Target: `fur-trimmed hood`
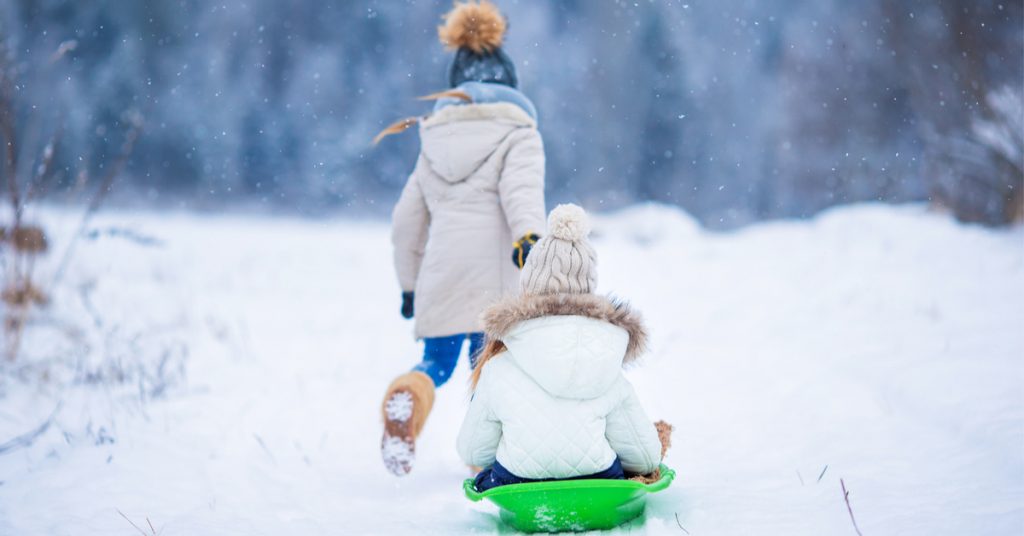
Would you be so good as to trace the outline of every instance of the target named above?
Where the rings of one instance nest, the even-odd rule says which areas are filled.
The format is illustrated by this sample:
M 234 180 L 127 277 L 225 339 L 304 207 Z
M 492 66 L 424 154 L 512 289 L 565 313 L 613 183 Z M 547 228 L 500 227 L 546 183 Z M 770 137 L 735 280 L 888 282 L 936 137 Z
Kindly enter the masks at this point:
M 485 311 L 481 318 L 486 336 L 492 340 L 501 340 L 518 324 L 527 320 L 551 316 L 580 316 L 609 323 L 625 330 L 629 337 L 623 362 L 629 364 L 645 352 L 647 343 L 647 333 L 640 314 L 624 302 L 612 298 L 590 294 L 554 294 L 550 295 L 515 295 L 504 298 Z
M 548 393 L 559 398 L 587 400 L 603 396 L 621 377 L 621 368 L 624 363 L 634 360 L 642 351 L 646 338 L 639 316 L 625 305 L 599 296 L 572 294 L 552 295 L 523 295 L 503 301 L 486 312 L 483 319 L 488 337 L 503 342 L 508 354 L 500 359 L 512 361 Z M 486 362 L 482 361 L 477 366 L 482 368 Z

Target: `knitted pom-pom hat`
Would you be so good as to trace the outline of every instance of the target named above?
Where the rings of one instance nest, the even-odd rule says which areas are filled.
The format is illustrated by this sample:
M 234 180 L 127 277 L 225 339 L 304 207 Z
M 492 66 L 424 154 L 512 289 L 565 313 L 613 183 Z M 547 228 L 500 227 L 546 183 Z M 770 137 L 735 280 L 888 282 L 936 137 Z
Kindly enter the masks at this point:
M 456 2 L 453 8 L 444 17 L 444 24 L 438 27 L 439 38 L 447 48 L 457 51 L 448 69 L 448 83 L 453 88 L 470 81 L 501 84 L 515 88 L 519 85 L 513 62 L 501 48 L 507 27 L 507 22 L 496 6 L 487 0 L 469 1 Z
M 596 255 L 587 238 L 590 231 L 589 219 L 581 207 L 571 204 L 558 205 L 550 214 L 548 221 L 548 233 L 532 248 L 521 273 L 520 282 L 521 291 L 526 294 L 591 294 L 597 285 Z

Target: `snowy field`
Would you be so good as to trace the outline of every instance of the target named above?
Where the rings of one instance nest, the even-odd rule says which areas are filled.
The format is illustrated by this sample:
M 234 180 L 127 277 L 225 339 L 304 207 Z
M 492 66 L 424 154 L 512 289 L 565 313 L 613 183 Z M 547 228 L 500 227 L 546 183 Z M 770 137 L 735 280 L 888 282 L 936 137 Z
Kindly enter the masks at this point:
M 0 535 L 138 535 L 123 515 L 150 533 L 146 518 L 162 535 L 277 534 L 489 534 L 503 531 L 493 506 L 466 502 L 459 487 L 469 471 L 458 461 L 453 442 L 467 401 L 465 362 L 443 390 L 420 443 L 416 470 L 404 480 L 387 475 L 379 460 L 378 400 L 388 382 L 419 359 L 410 323 L 401 319 L 386 224 L 119 212 L 99 215 L 93 226 L 100 233 L 82 244 L 48 314 L 34 323 L 23 362 L 0 367 L 0 444 L 36 428 L 56 410 L 51 425 L 30 445 L 0 454 Z M 811 221 L 766 223 L 726 235 L 701 231 L 685 214 L 661 207 L 640 207 L 599 219 L 596 229 L 601 291 L 629 299 L 645 314 L 654 342 L 645 364 L 628 372 L 651 416 L 676 425 L 675 444 L 666 461 L 679 471 L 674 487 L 650 498 L 646 519 L 616 533 L 713 535 L 780 534 L 855 535 L 839 484 L 842 477 L 863 535 L 1024 534 L 1024 230 L 994 231 L 957 223 L 921 208 L 868 205 L 833 210 Z M 71 214 L 48 214 L 58 253 L 74 225 Z M 72 340 L 83 341 L 92 357 L 71 356 Z M 51 257 L 39 268 L 45 283 L 58 259 Z M 100 355 L 116 356 L 118 366 L 105 368 Z

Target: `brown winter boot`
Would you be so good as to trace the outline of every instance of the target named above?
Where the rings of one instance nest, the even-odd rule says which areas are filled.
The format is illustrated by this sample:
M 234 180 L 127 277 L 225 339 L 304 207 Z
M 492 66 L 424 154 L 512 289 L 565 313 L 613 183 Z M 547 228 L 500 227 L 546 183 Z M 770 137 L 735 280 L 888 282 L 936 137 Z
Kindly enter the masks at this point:
M 415 457 L 415 442 L 432 408 L 435 395 L 435 388 L 432 379 L 422 372 L 412 371 L 396 378 L 388 388 L 382 406 L 384 429 L 381 445 L 382 458 L 387 469 L 397 476 L 403 476 L 411 471 Z

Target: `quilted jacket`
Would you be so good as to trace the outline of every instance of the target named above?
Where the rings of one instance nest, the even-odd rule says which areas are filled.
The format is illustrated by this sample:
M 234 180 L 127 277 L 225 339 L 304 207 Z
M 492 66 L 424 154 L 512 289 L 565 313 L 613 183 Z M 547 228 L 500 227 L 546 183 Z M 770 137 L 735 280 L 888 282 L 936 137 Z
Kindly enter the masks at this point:
M 546 296 L 522 296 L 499 303 L 485 313 L 484 322 L 489 338 L 503 341 L 506 350 L 477 365 L 482 368 L 457 444 L 461 458 L 469 465 L 488 466 L 496 461 L 517 476 L 530 479 L 563 478 L 593 474 L 608 468 L 618 455 L 626 472 L 644 474 L 654 471 L 660 462 L 661 447 L 655 427 L 642 408 L 634 390 L 621 371 L 623 362 L 634 359 L 643 348 L 644 333 L 638 317 L 625 306 L 594 295 L 550 295 Z
M 420 122 L 421 154 L 393 212 L 392 237 L 395 267 L 402 291 L 415 291 L 416 338 L 437 337 L 480 331 L 479 318 L 483 309 L 516 286 L 520 272 L 509 259 L 515 238 L 545 230 L 544 179 L 545 160 L 542 140 L 532 116 L 521 107 L 506 101 L 445 106 Z

